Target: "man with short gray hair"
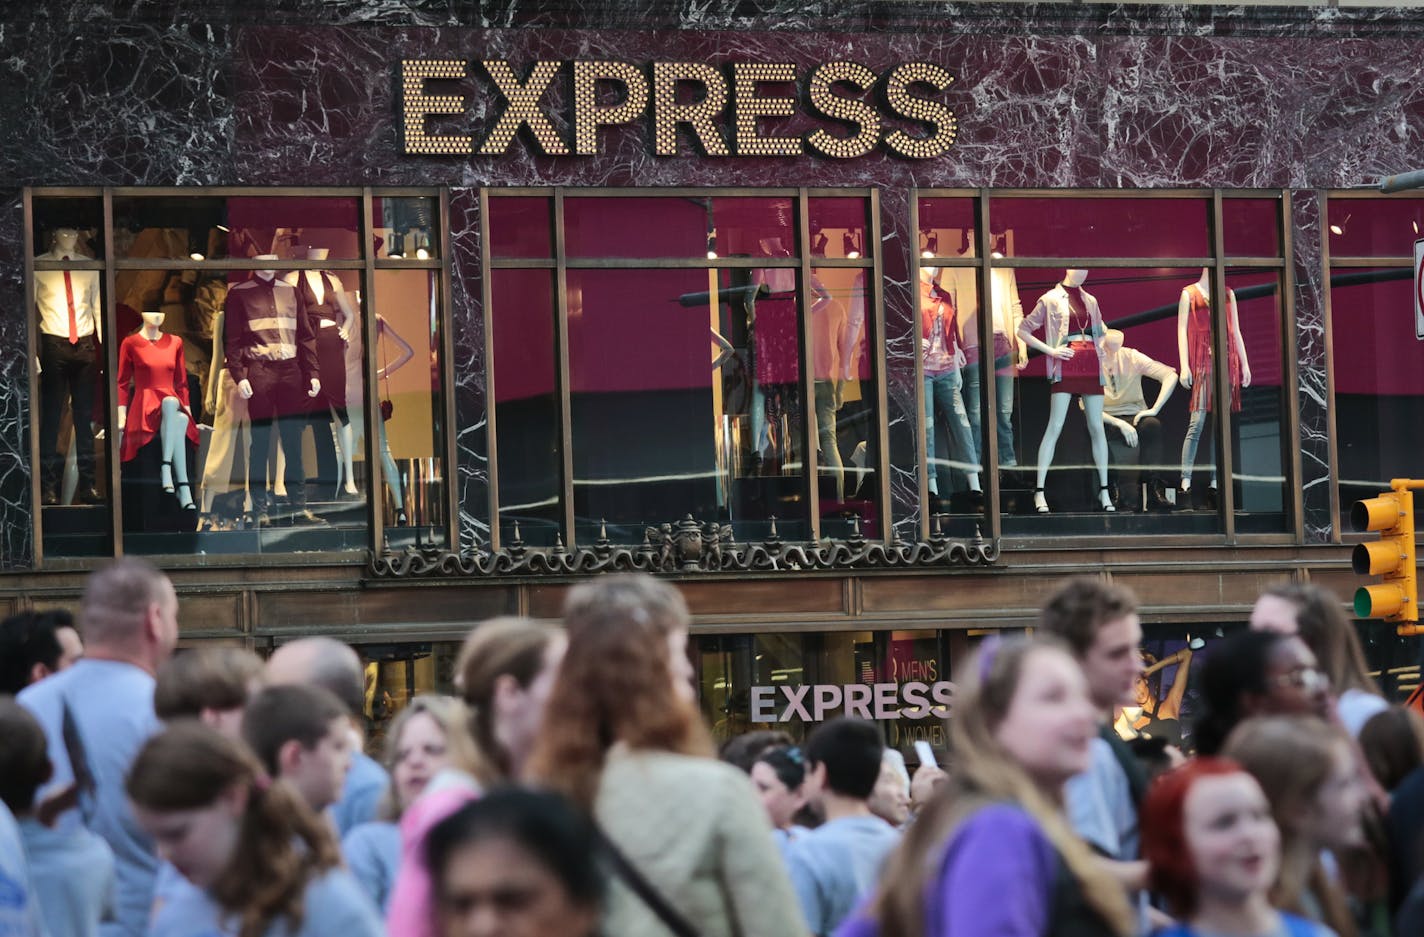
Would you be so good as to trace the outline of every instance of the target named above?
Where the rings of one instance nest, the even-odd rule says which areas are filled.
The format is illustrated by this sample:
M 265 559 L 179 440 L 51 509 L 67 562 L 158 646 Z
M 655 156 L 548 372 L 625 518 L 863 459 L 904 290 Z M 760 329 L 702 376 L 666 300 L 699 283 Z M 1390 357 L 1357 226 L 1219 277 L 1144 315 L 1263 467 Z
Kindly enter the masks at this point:
M 117 889 L 115 920 L 101 926 L 101 937 L 140 937 L 146 930 L 158 861 L 151 842 L 135 823 L 124 794 L 124 780 L 134 756 L 145 741 L 162 728 L 153 711 L 154 674 L 171 657 L 178 638 L 178 604 L 173 585 L 165 574 L 141 558 L 120 558 L 97 569 L 86 582 L 78 620 L 87 655 L 70 668 L 31 685 L 17 699 L 33 713 L 45 731 L 48 753 L 54 768 L 53 780 L 42 796 L 71 791 L 77 798 L 78 810 L 69 810 L 59 819 L 62 824 L 81 823 L 107 841 L 115 856 Z

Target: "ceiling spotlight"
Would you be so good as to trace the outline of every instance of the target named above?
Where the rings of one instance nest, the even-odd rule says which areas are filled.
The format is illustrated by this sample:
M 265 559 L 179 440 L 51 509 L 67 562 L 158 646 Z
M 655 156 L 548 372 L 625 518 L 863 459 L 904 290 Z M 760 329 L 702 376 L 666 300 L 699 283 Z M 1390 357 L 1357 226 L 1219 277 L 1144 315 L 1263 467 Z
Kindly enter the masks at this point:
M 1411 222 L 1413 229 L 1414 233 L 1418 236 L 1420 230 L 1418 220 Z
M 718 254 L 716 248 L 717 233 L 715 227 L 708 232 L 706 240 L 706 256 L 709 260 L 718 258 Z
M 843 250 L 844 256 L 848 259 L 858 259 L 861 255 L 858 239 L 853 231 L 847 230 L 843 236 Z
M 938 238 L 936 234 L 928 229 L 923 229 L 921 232 L 922 244 L 921 257 L 933 257 L 938 255 Z
M 823 231 L 819 230 L 812 236 L 811 243 L 811 250 L 813 255 L 824 256 L 830 238 Z
M 205 260 L 205 256 L 199 252 L 192 252 L 189 256 L 191 260 L 196 261 L 201 261 Z
M 718 253 L 714 250 L 707 250 L 706 255 L 707 259 L 711 260 L 718 259 Z
M 1350 220 L 1351 216 L 1347 214 L 1342 222 L 1335 224 L 1330 224 L 1329 229 L 1331 233 L 1337 236 L 1343 236 Z
M 416 249 L 416 258 L 422 260 L 428 260 L 430 256 L 428 249 L 421 247 Z

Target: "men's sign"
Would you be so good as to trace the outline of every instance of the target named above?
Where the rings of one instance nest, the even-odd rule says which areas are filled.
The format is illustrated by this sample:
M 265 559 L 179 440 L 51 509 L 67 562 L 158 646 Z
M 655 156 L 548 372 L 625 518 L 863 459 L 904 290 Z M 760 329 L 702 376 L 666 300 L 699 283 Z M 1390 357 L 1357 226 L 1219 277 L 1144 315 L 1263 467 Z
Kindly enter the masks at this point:
M 792 62 L 730 62 L 725 68 L 697 62 L 654 62 L 647 66 L 607 60 L 540 60 L 523 69 L 523 78 L 512 63 L 502 59 L 480 60 L 479 69 L 504 102 L 485 134 L 430 134 L 428 119 L 466 114 L 466 94 L 431 91 L 430 81 L 461 81 L 469 75 L 469 62 L 457 59 L 409 59 L 399 62 L 399 86 L 403 152 L 408 155 L 502 156 L 521 130 L 526 131 L 538 153 L 549 156 L 591 156 L 599 153 L 599 129 L 647 120 L 650 148 L 656 156 L 678 156 L 680 135 L 686 135 L 703 155 L 720 157 L 796 157 L 808 152 L 833 159 L 855 159 L 881 148 L 903 158 L 928 159 L 944 155 L 954 143 L 958 125 L 953 110 L 940 99 L 955 79 L 945 68 L 923 61 L 899 64 L 879 72 L 854 61 L 831 61 L 806 71 Z M 763 119 L 788 119 L 804 114 L 816 121 L 816 129 L 793 135 L 763 126 Z M 568 81 L 568 137 L 555 126 L 555 82 Z
M 954 683 L 946 681 L 931 683 L 913 682 L 836 685 L 790 685 L 754 686 L 751 690 L 751 722 L 767 723 L 796 721 L 819 722 L 843 709 L 846 716 L 872 720 L 916 720 L 936 716 L 947 717 L 954 691 Z

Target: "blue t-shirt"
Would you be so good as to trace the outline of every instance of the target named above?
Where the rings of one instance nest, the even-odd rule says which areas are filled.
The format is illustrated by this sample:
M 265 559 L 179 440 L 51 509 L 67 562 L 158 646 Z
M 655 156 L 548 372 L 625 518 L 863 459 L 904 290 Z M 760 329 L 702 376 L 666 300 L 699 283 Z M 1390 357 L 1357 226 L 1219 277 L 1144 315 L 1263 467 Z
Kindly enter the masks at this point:
M 263 933 L 266 937 L 385 937 L 384 925 L 376 908 L 352 875 L 344 869 L 336 868 L 310 882 L 305 890 L 303 920 L 300 928 L 294 930 L 285 918 L 277 920 Z M 156 914 L 147 937 L 234 937 L 238 932 L 238 919 L 223 914 L 205 891 L 188 884 L 187 889 L 176 889 Z
M 805 917 L 814 935 L 830 935 L 875 886 L 883 861 L 899 842 L 900 833 L 883 820 L 873 816 L 856 816 L 833 820 L 796 838 L 786 854 L 789 876 Z
M 141 937 L 148 921 L 158 861 L 150 840 L 136 824 L 125 794 L 125 777 L 140 747 L 162 728 L 152 706 L 154 678 L 139 667 L 130 664 L 87 657 L 63 671 L 21 691 L 17 700 L 33 713 L 45 731 L 49 757 L 54 767 L 53 781 L 40 796 L 72 784 L 74 776 L 63 734 L 64 712 L 67 705 L 94 782 L 94 795 L 81 798 L 80 811 L 66 811 L 57 828 L 68 832 L 81 823 L 108 842 L 115 861 L 116 882 L 115 923 L 106 923 L 100 930 L 105 937 Z
M 41 920 L 19 829 L 8 808 L 0 802 L 0 937 L 47 937 L 47 933 Z
M 97 937 L 102 919 L 113 908 L 115 865 L 112 852 L 104 839 L 79 826 L 69 830 L 48 828 L 33 818 L 25 818 L 19 825 L 40 910 L 50 937 Z
M 355 752 L 344 783 L 341 799 L 329 808 L 330 815 L 340 838 L 358 826 L 376 820 L 381 800 L 390 783 L 387 773 L 375 760 L 361 752 Z
M 349 832 L 342 840 L 341 849 L 348 868 L 383 914 L 387 908 L 390 895 L 401 860 L 401 838 L 399 826 L 393 822 L 373 822 L 360 825 Z

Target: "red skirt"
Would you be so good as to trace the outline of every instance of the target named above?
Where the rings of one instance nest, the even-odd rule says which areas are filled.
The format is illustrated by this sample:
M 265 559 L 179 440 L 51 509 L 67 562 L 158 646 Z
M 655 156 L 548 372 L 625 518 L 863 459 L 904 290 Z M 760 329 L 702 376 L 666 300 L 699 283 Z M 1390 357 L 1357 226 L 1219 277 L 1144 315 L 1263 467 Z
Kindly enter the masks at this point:
M 1104 391 L 1101 379 L 1101 364 L 1094 343 L 1086 340 L 1073 340 L 1067 344 L 1074 352 L 1074 357 L 1061 362 L 1061 380 L 1052 385 L 1052 393 L 1068 393 L 1084 396 L 1103 395 Z

